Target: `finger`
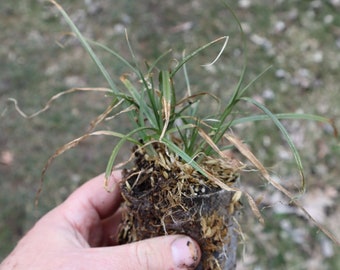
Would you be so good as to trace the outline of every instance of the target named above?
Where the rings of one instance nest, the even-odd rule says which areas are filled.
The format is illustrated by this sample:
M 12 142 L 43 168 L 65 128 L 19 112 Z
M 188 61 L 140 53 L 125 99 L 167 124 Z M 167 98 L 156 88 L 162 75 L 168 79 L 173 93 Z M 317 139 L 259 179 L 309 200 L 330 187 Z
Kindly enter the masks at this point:
M 119 183 L 121 180 L 121 171 L 114 171 L 110 177 L 109 182 L 110 186 L 112 186 L 112 192 L 108 192 L 104 187 L 105 176 L 102 174 L 98 176 L 87 182 L 78 189 L 66 200 L 64 204 L 71 207 L 71 212 L 83 213 L 85 219 L 88 213 L 87 211 L 91 212 L 94 210 L 99 216 L 102 219 L 112 215 L 116 211 L 120 205 L 122 199 L 120 192 Z
M 102 220 L 114 214 L 114 213 L 120 206 L 122 199 L 120 192 L 119 183 L 121 180 L 121 175 L 120 171 L 114 171 L 109 180 L 112 192 L 109 192 L 104 189 L 104 184 L 105 178 L 104 174 L 98 176 L 87 182 L 70 195 L 67 200 L 48 215 L 50 219 L 61 218 L 65 221 L 65 225 L 69 228 L 80 234 L 90 245 L 94 245 L 96 246 L 103 241 Z
M 119 229 L 122 219 L 122 212 L 119 208 L 112 216 L 102 220 L 101 231 L 101 241 L 97 243 L 92 242 L 92 239 L 89 239 L 89 242 L 92 247 L 96 246 L 97 247 L 103 247 L 117 245 L 118 241 L 118 233 Z
M 197 243 L 188 236 L 180 235 L 173 235 L 154 238 L 133 243 L 114 247 L 88 249 L 86 255 L 82 257 L 90 266 L 91 262 L 96 262 L 96 269 L 135 270 L 135 269 L 146 270 L 173 269 L 173 270 L 188 269 L 195 269 L 200 260 L 201 252 Z

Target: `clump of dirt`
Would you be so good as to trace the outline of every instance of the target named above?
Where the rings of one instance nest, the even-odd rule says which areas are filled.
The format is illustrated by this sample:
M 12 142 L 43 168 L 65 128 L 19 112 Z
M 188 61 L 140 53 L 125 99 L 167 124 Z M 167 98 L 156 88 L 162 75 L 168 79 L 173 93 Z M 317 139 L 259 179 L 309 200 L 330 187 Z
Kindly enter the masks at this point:
M 222 189 L 212 180 L 207 178 L 195 170 L 188 164 L 184 162 L 178 157 L 168 151 L 165 146 L 155 142 L 152 146 L 155 151 L 153 155 L 147 154 L 145 148 L 138 147 L 134 148 L 135 160 L 135 166 L 131 169 L 123 171 L 123 180 L 121 188 L 123 197 L 125 201 L 123 205 L 124 212 L 123 219 L 119 234 L 119 244 L 128 243 L 157 236 L 175 234 L 187 234 L 196 240 L 202 249 L 202 259 L 198 269 L 235 269 L 236 261 L 237 233 L 235 229 L 234 215 L 240 205 L 239 201 L 234 199 L 235 192 Z M 233 160 L 218 158 L 204 157 L 198 162 L 204 170 L 218 178 L 229 186 L 234 186 L 239 176 L 239 168 Z

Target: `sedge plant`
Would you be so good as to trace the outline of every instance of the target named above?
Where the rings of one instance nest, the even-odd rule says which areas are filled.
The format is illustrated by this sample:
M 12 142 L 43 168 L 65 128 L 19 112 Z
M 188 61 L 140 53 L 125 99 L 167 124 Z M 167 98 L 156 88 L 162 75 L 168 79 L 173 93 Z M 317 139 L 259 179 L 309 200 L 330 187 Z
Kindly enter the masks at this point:
M 309 120 L 332 124 L 330 119 L 316 115 L 288 113 L 274 114 L 262 104 L 247 95 L 253 83 L 261 77 L 266 70 L 246 85 L 244 81 L 247 65 L 246 56 L 244 66 L 238 82 L 228 100 L 225 104 L 217 97 L 208 92 L 192 93 L 190 87 L 190 82 L 185 65 L 192 59 L 199 56 L 201 52 L 213 46 L 221 44 L 222 48 L 216 58 L 208 65 L 212 65 L 217 61 L 228 43 L 228 37 L 224 36 L 216 39 L 202 46 L 178 60 L 174 61 L 175 65 L 166 69 L 159 69 L 157 64 L 172 52 L 168 50 L 152 63 L 145 63 L 142 68 L 135 56 L 127 34 L 126 38 L 132 60 L 125 59 L 118 53 L 104 45 L 87 39 L 81 33 L 65 11 L 59 4 L 53 0 L 49 1 L 57 7 L 71 29 L 100 71 L 109 86 L 108 88 L 77 88 L 68 90 L 52 97 L 43 110 L 31 116 L 24 114 L 13 99 L 18 111 L 25 117 L 33 117 L 49 108 L 53 101 L 63 95 L 78 91 L 92 91 L 105 92 L 111 103 L 100 116 L 91 122 L 89 131 L 82 136 L 64 145 L 55 152 L 47 162 L 42 172 L 42 179 L 53 160 L 67 150 L 76 146 L 82 141 L 91 136 L 100 136 L 105 135 L 119 138 L 108 161 L 106 172 L 106 180 L 111 174 L 112 170 L 122 167 L 122 164 L 116 165 L 116 158 L 127 142 L 134 145 L 132 158 L 138 158 L 142 155 L 149 167 L 142 172 L 142 168 L 125 174 L 126 186 L 122 189 L 130 193 L 125 195 L 125 199 L 130 199 L 132 190 L 141 183 L 145 171 L 154 171 L 154 167 L 159 164 L 163 168 L 162 177 L 166 180 L 174 170 L 169 163 L 181 164 L 178 168 L 193 174 L 200 179 L 200 186 L 213 185 L 213 190 L 220 189 L 231 193 L 229 204 L 237 207 L 241 197 L 245 196 L 256 217 L 262 222 L 264 221 L 251 195 L 243 191 L 234 181 L 245 166 L 241 162 L 232 160 L 226 156 L 224 149 L 235 148 L 253 164 L 263 178 L 276 188 L 288 196 L 292 203 L 299 207 L 315 225 L 333 240 L 337 241 L 326 229 L 315 221 L 303 208 L 296 199 L 294 195 L 273 179 L 263 165 L 249 149 L 244 142 L 230 131 L 236 126 L 247 122 L 264 121 L 271 121 L 278 129 L 290 148 L 295 160 L 296 165 L 301 177 L 301 192 L 304 192 L 305 184 L 301 159 L 297 149 L 281 120 L 286 119 L 292 119 Z M 129 68 L 130 72 L 120 75 L 120 85 L 116 83 L 95 52 L 94 48 L 101 49 L 105 51 L 117 61 L 121 62 Z M 112 121 L 120 114 L 127 114 L 132 125 L 131 130 L 125 133 L 109 130 L 95 130 L 99 123 L 108 119 Z M 251 104 L 260 109 L 262 113 L 244 117 L 235 113 L 236 106 L 241 102 Z M 200 116 L 199 109 L 203 99 L 207 97 L 217 103 L 219 110 L 212 114 Z M 187 84 L 187 92 L 180 94 L 176 90 L 176 77 L 184 77 Z M 211 219 L 205 219 L 199 223 L 207 238 L 214 236 L 207 228 Z M 168 234 L 170 230 L 167 226 L 164 212 L 160 222 L 162 232 Z M 246 55 L 246 43 L 241 25 L 233 11 L 229 9 L 238 23 L 243 39 L 243 47 Z M 188 187 L 189 193 L 181 192 L 179 196 L 199 195 L 198 191 Z M 127 237 L 123 227 L 121 237 L 130 240 L 140 240 Z M 178 183 L 185 181 L 186 177 L 177 179 Z M 210 261 L 207 265 L 212 268 L 214 262 Z M 150 189 L 158 184 L 150 183 Z M 174 189 L 170 188 L 168 194 L 172 194 Z M 197 185 L 190 180 L 188 185 Z M 220 169 L 223 173 L 214 173 Z M 134 225 L 125 223 L 126 227 Z M 179 206 L 185 209 L 185 204 Z M 179 189 L 179 183 L 175 187 Z M 218 225 L 215 220 L 214 226 Z

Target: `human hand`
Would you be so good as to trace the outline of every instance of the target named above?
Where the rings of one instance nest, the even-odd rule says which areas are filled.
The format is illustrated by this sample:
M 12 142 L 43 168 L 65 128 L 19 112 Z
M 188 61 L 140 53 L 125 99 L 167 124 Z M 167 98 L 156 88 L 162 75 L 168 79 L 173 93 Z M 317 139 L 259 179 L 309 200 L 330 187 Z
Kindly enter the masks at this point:
M 83 269 L 118 270 L 160 270 L 193 269 L 198 265 L 201 254 L 198 244 L 189 237 L 182 235 L 163 236 L 124 245 L 117 245 L 112 237 L 116 235 L 121 218 L 121 214 L 119 208 L 121 201 L 119 186 L 121 175 L 118 171 L 112 174 L 110 181 L 113 186 L 112 194 L 105 191 L 103 187 L 104 175 L 100 175 L 86 183 L 78 189 L 63 203 L 42 217 L 28 233 L 21 239 L 16 247 L 12 252 L 0 265 L 0 270 L 7 270 L 11 269 L 26 270 L 32 269 L 37 270 L 43 269 L 54 270 L 72 269 L 77 270 Z

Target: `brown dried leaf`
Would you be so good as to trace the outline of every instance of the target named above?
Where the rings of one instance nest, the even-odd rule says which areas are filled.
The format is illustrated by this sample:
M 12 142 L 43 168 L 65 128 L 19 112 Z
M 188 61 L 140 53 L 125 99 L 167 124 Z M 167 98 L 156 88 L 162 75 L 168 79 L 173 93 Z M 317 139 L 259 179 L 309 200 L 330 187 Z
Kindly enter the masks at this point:
M 57 99 L 66 94 L 69 94 L 78 91 L 85 91 L 104 92 L 111 92 L 113 91 L 107 88 L 72 88 L 65 91 L 63 91 L 51 97 L 46 104 L 42 109 L 30 115 L 28 115 L 21 110 L 16 99 L 12 98 L 9 98 L 8 101 L 14 103 L 14 106 L 17 112 L 23 117 L 27 119 L 29 119 L 35 117 L 43 112 L 44 112 L 49 109 L 52 103 Z
M 9 166 L 13 163 L 14 159 L 14 156 L 12 152 L 8 150 L 5 150 L 1 152 L 0 161 L 0 163 L 4 165 Z
M 101 131 L 96 131 L 91 133 L 87 133 L 73 140 L 58 148 L 54 153 L 47 161 L 42 171 L 40 181 L 40 185 L 36 194 L 36 198 L 35 203 L 36 205 L 38 202 L 39 197 L 42 190 L 45 175 L 47 170 L 51 164 L 54 160 L 56 158 L 68 150 L 78 145 L 78 144 L 86 139 L 91 136 L 108 135 L 112 135 L 112 132 L 103 130 Z

